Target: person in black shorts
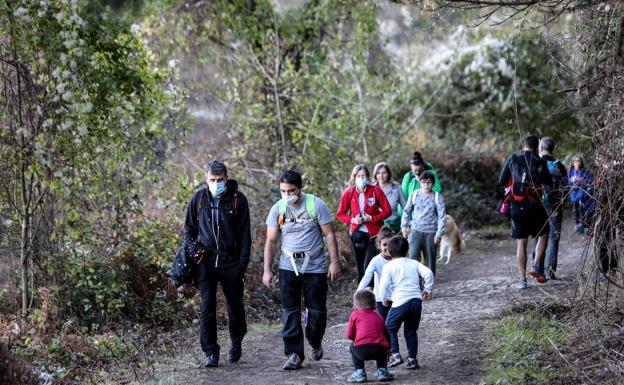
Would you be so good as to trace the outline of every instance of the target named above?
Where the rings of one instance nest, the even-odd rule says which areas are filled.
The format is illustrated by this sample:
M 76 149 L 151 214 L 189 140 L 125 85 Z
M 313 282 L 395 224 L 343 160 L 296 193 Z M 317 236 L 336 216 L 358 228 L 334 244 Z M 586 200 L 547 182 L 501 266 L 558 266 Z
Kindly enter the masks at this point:
M 499 180 L 500 185 L 507 187 L 510 195 L 510 211 L 512 231 L 512 236 L 517 242 L 517 248 L 516 252 L 519 264 L 520 280 L 517 287 L 521 289 L 526 288 L 526 273 L 528 237 L 537 238 L 536 257 L 529 274 L 535 278 L 538 283 L 545 283 L 546 279 L 544 275 L 544 255 L 548 240 L 549 228 L 548 217 L 542 199 L 543 186 L 552 187 L 552 179 L 549 173 L 546 161 L 540 158 L 537 153 L 539 142 L 538 137 L 530 136 L 523 140 L 523 150 L 509 157 L 503 167 Z

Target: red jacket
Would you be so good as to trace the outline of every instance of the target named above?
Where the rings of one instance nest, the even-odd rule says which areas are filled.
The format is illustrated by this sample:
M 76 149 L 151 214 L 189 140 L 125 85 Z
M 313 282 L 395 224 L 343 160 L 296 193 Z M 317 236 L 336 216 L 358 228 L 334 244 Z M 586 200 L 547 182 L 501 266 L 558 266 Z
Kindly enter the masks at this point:
M 390 349 L 390 336 L 383 319 L 374 309 L 361 309 L 351 313 L 348 323 L 346 334 L 347 338 L 354 341 L 354 346 L 358 346 L 368 344 L 374 344 L 379 345 L 386 349 Z
M 375 185 L 368 185 L 364 191 L 365 201 L 365 213 L 372 217 L 372 221 L 365 223 L 370 237 L 375 236 L 384 224 L 384 220 L 391 215 L 391 207 L 382 189 Z M 351 218 L 356 217 L 360 212 L 358 199 L 359 193 L 355 186 L 346 189 L 343 193 L 336 216 L 341 222 L 348 224 L 350 233 L 356 232 L 360 225 L 355 224 L 351 224 Z

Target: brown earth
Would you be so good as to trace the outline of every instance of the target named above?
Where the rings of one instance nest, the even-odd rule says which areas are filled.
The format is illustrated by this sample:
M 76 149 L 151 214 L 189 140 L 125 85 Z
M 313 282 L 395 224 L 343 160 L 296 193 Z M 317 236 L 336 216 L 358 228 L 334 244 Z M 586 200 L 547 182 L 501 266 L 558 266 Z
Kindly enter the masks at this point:
M 418 335 L 420 371 L 405 370 L 404 364 L 390 370 L 396 377 L 394 384 L 482 384 L 484 362 L 488 354 L 489 323 L 508 308 L 571 295 L 576 285 L 576 278 L 584 240 L 582 236 L 572 233 L 572 224 L 566 222 L 559 252 L 559 279 L 538 287 L 530 280 L 528 289 L 521 291 L 515 288 L 518 278 L 515 245 L 509 236 L 508 228 L 483 229 L 468 235 L 466 253 L 451 259 L 450 265 L 439 265 L 432 301 L 424 303 L 422 318 Z M 279 324 L 252 324 L 243 346 L 243 357 L 239 363 L 228 364 L 225 356 L 228 347 L 227 334 L 219 334 L 222 347 L 221 362 L 218 368 L 198 369 L 194 366 L 202 360 L 197 334 L 197 327 L 189 328 L 183 338 L 184 342 L 164 349 L 173 353 L 164 357 L 155 357 L 144 375 L 137 373 L 137 367 L 133 368 L 135 383 L 148 384 L 250 384 L 267 385 L 290 384 L 329 384 L 346 383 L 346 378 L 353 370 L 349 352 L 350 341 L 345 338 L 346 323 L 350 312 L 350 292 L 356 285 L 353 271 L 343 277 L 343 284 L 334 287 L 328 298 L 329 320 L 323 344 L 326 355 L 319 361 L 305 360 L 303 369 L 298 371 L 283 371 L 281 367 L 285 358 Z M 376 369 L 371 361 L 367 366 L 369 382 L 374 381 Z M 132 383 L 121 373 L 116 373 L 114 383 Z M 405 343 L 401 338 L 401 348 L 405 355 Z M 310 348 L 306 345 L 306 355 L 310 357 Z

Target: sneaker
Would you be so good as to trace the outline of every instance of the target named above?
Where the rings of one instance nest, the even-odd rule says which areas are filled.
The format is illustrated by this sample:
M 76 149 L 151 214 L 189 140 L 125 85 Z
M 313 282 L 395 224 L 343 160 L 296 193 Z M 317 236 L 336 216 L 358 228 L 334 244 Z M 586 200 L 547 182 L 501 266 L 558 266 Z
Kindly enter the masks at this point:
M 404 362 L 400 354 L 401 353 L 393 353 L 388 361 L 388 367 L 395 367 L 403 363 Z
M 526 280 L 520 280 L 517 285 L 517 288 L 521 290 L 523 290 L 527 288 L 527 284 Z
M 548 276 L 548 279 L 551 280 L 557 280 L 557 278 L 554 271 L 551 270 Z
M 317 347 L 319 348 L 312 348 L 312 358 L 316 361 L 318 361 L 322 359 L 323 355 L 323 350 L 322 346 Z
M 292 353 L 292 354 L 288 356 L 288 358 L 284 364 L 283 367 L 284 370 L 296 370 L 301 368 L 302 366 L 302 361 L 299 356 L 295 353 Z
M 367 377 L 364 369 L 357 369 L 347 378 L 347 382 L 350 383 L 362 383 L 367 382 Z
M 203 368 L 212 367 L 217 367 L 218 365 L 219 356 L 214 354 L 207 355 L 204 361 L 204 362 L 199 366 Z
M 546 277 L 542 274 L 538 272 L 535 266 L 532 266 L 532 267 L 529 272 L 529 276 L 530 275 L 540 284 L 546 283 L 547 281 Z
M 406 369 L 414 370 L 415 369 L 420 369 L 420 367 L 416 358 L 408 358 L 406 366 Z
M 598 279 L 599 284 L 603 285 L 607 283 L 607 279 L 605 275 L 602 273 L 600 273 Z
M 233 344 L 230 348 L 227 355 L 227 358 L 230 363 L 235 363 L 239 361 L 241 357 L 242 353 L 241 344 Z
M 386 368 L 379 368 L 377 374 L 377 380 L 381 382 L 390 381 L 394 379 L 394 375 L 390 373 L 388 369 Z

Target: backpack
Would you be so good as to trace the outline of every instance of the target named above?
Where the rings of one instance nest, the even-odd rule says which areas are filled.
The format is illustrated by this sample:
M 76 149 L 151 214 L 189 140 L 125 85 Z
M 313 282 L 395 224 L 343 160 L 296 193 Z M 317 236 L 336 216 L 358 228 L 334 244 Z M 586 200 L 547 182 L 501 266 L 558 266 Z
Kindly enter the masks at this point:
M 416 189 L 410 196 L 412 205 L 415 206 L 416 202 L 416 198 L 420 189 Z M 433 191 L 435 195 L 434 196 L 434 204 L 436 209 L 436 211 L 439 205 L 439 194 L 437 191 Z
M 511 172 L 511 179 L 509 183 L 511 199 L 516 202 L 539 201 L 539 196 L 537 193 L 538 186 L 535 186 L 534 181 L 538 179 L 542 171 L 542 166 L 541 162 L 530 162 L 526 159 L 524 154 L 514 154 L 512 157 L 510 166 Z
M 551 205 L 556 203 L 556 201 L 560 199 L 560 195 L 562 186 L 562 182 L 563 176 L 559 167 L 559 161 L 557 160 L 550 161 L 550 159 L 547 163 L 548 170 L 553 182 L 553 188 L 544 187 L 543 201 L 545 205 Z
M 200 241 L 183 243 L 178 249 L 174 258 L 171 269 L 171 276 L 176 288 L 185 284 L 195 284 L 194 280 L 196 276 L 197 268 L 206 254 L 207 251 Z M 204 207 L 204 197 L 201 193 L 198 198 L 198 203 L 196 209 L 196 215 L 197 223 L 199 224 L 201 213 Z M 234 206 L 233 210 L 236 217 L 238 217 L 238 197 L 236 192 L 233 197 L 234 201 Z
M 285 198 L 280 199 L 278 203 L 278 224 L 280 225 L 280 229 L 286 222 L 293 222 L 300 223 L 313 221 L 317 222 L 318 218 L 315 203 L 315 196 L 306 192 L 305 197 L 305 206 L 309 219 L 293 219 L 287 218 L 286 211 L 287 213 L 287 204 Z

